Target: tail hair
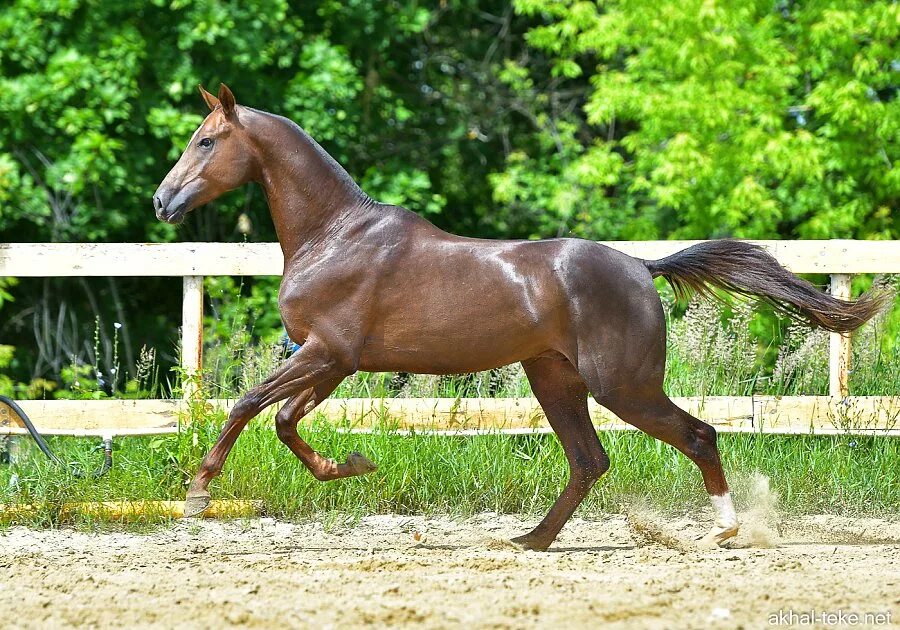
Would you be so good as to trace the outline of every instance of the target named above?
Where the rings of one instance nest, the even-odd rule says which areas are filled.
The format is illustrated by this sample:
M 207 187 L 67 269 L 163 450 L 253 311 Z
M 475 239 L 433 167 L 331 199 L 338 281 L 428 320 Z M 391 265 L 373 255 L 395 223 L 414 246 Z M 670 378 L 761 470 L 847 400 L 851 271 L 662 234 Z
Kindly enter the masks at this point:
M 876 315 L 893 301 L 894 292 L 886 289 L 873 290 L 854 300 L 844 300 L 833 297 L 787 270 L 762 247 L 745 241 L 723 239 L 700 243 L 659 260 L 643 261 L 653 277 L 663 276 L 669 282 L 679 300 L 686 299 L 694 292 L 704 296 L 720 299 L 712 289 L 716 288 L 769 303 L 778 311 L 792 318 L 834 332 L 848 332 L 854 330 Z

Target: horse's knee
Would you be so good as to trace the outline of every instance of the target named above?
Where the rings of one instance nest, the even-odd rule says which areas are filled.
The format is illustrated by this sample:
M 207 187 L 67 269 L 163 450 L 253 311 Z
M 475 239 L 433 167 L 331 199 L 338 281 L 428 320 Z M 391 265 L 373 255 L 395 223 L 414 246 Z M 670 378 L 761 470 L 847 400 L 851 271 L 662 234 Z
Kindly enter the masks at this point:
M 291 437 L 296 435 L 296 423 L 293 419 L 292 415 L 283 413 L 286 408 L 282 408 L 277 414 L 275 420 L 276 435 L 278 436 L 279 440 L 286 443 Z
M 314 390 L 312 388 L 291 399 L 284 405 L 280 408 L 275 417 L 275 423 L 276 433 L 280 440 L 286 443 L 291 438 L 297 436 L 296 427 L 300 419 L 312 410 L 316 405 Z
M 276 433 L 278 437 L 282 442 L 287 443 L 292 437 L 296 437 L 296 427 L 299 420 L 298 414 L 302 414 L 305 400 L 290 401 L 279 409 L 275 417 L 275 423 Z

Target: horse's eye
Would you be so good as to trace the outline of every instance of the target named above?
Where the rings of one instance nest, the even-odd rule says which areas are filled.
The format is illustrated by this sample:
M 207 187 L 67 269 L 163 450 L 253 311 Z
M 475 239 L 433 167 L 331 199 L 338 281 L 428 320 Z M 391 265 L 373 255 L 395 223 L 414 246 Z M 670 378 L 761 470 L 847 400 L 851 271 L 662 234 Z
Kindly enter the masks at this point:
M 214 141 L 210 138 L 204 138 L 199 141 L 199 146 L 203 148 L 208 148 L 212 146 L 213 142 Z

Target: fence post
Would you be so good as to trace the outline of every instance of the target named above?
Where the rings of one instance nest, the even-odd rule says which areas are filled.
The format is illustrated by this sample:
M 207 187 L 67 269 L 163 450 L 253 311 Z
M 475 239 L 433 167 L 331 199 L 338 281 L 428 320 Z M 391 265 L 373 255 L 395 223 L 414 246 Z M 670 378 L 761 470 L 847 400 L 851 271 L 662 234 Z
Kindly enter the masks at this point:
M 851 338 L 850 333 L 830 333 L 829 382 L 829 394 L 834 397 L 845 398 L 849 393 L 848 382 L 851 357 Z M 845 300 L 851 298 L 851 274 L 832 274 L 830 288 L 832 296 Z
M 183 276 L 182 342 L 181 365 L 184 374 L 183 391 L 183 399 L 191 399 L 197 392 L 197 384 L 196 380 L 202 368 L 202 348 L 203 288 L 203 276 Z

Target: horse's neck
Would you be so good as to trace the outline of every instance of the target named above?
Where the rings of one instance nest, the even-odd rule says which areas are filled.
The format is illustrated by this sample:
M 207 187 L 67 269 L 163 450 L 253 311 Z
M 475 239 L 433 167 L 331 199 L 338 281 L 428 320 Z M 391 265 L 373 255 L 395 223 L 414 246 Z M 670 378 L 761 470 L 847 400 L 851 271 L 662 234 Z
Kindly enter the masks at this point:
M 265 114 L 267 128 L 258 140 L 261 162 L 260 183 L 265 191 L 278 238 L 286 260 L 290 260 L 306 244 L 318 241 L 351 213 L 367 207 L 370 201 L 345 170 L 304 132 L 290 121 Z

